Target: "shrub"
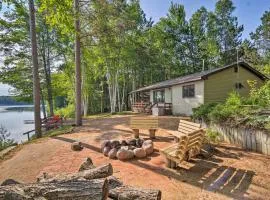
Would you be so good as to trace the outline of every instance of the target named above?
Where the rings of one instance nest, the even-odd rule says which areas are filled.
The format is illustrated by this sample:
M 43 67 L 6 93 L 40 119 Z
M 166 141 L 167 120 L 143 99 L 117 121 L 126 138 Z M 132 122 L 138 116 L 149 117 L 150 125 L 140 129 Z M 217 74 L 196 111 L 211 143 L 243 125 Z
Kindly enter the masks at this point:
M 217 105 L 211 112 L 209 115 L 210 120 L 214 122 L 223 122 L 230 121 L 234 120 L 235 121 L 239 118 L 243 118 L 241 117 L 246 116 L 249 114 L 249 108 L 247 107 L 242 107 L 242 100 L 239 94 L 235 92 L 231 92 L 229 96 L 225 102 L 225 103 Z
M 264 126 L 265 129 L 269 131 L 270 131 L 270 120 L 269 118 L 269 122 L 267 122 Z
M 208 142 L 212 142 L 216 143 L 220 141 L 220 134 L 218 132 L 211 129 L 207 129 L 206 132 L 206 140 L 207 138 Z
M 265 115 L 250 115 L 248 119 L 245 124 L 248 126 L 252 127 L 256 127 L 262 129 L 270 130 L 270 117 Z
M 257 90 L 257 86 L 256 88 L 257 82 L 255 81 L 248 81 L 248 83 L 251 89 L 250 90 L 250 95 L 249 99 L 252 104 L 253 105 L 257 105 L 264 108 L 266 107 L 270 107 L 270 81 L 267 81 L 263 86 L 258 89 Z
M 206 104 L 203 104 L 197 108 L 195 108 L 193 109 L 193 113 L 192 117 L 195 119 L 202 120 L 206 122 L 209 122 L 210 121 L 209 117 L 209 113 L 213 111 L 213 110 L 217 105 L 217 103 L 210 103 Z
M 74 118 L 75 114 L 75 108 L 74 104 L 69 104 L 67 107 L 61 108 L 55 111 L 56 114 L 61 116 L 65 118 Z
M 209 119 L 214 122 L 218 122 L 222 121 L 226 120 L 225 121 L 229 119 L 233 113 L 234 112 L 230 107 L 226 107 L 225 105 L 220 104 L 218 105 L 217 105 L 213 111 L 209 113 Z
M 0 129 L 0 151 L 6 148 L 15 144 L 14 141 L 15 140 L 9 139 L 10 135 L 10 133 L 6 130 L 8 129 L 4 128 L 1 124 Z

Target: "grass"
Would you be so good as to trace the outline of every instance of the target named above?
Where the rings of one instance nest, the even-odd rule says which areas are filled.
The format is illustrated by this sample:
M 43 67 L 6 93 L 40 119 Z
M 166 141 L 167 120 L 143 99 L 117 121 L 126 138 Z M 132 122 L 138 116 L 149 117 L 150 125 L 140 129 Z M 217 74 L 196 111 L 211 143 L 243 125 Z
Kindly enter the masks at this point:
M 52 129 L 48 131 L 44 132 L 43 133 L 42 138 L 38 138 L 40 139 L 50 137 L 56 136 L 64 134 L 70 133 L 72 132 L 74 127 L 70 125 L 64 125 L 61 127 L 56 129 Z M 35 142 L 37 139 L 35 135 L 31 136 L 31 137 L 30 141 L 24 142 L 24 144 L 31 143 L 31 142 Z
M 46 132 L 45 132 L 44 136 L 51 137 L 60 135 L 70 133 L 73 131 L 73 127 L 70 125 L 65 125 L 57 129 L 50 130 Z
M 124 112 L 109 113 L 102 113 L 93 115 L 89 115 L 83 118 L 88 119 L 98 119 L 111 117 L 115 115 L 133 115 L 137 114 L 130 111 L 122 111 Z

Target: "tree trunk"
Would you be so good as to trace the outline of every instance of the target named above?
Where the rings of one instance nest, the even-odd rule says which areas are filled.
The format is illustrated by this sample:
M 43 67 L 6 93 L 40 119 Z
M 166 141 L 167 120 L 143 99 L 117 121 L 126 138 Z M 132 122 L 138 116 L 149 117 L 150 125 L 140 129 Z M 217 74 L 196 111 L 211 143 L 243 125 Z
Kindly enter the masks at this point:
M 83 115 L 86 116 L 88 115 L 89 101 L 89 89 L 87 83 L 87 75 L 86 71 L 85 67 L 86 68 L 85 64 L 83 65 L 82 66 L 82 89 L 83 87 L 82 95 L 82 99 L 83 111 Z
M 66 181 L 77 180 L 82 178 L 90 180 L 93 179 L 105 178 L 112 175 L 113 173 L 113 169 L 111 164 L 110 163 L 108 164 L 91 169 L 82 171 L 76 173 L 68 174 L 60 174 L 53 177 L 45 173 L 42 177 L 39 177 L 37 181 L 40 182 L 57 182 Z
M 89 99 L 89 98 L 87 94 L 85 94 L 83 98 L 83 115 L 86 116 L 88 115 Z
M 45 103 L 44 96 L 42 90 L 43 89 L 40 90 L 41 98 L 42 110 L 43 114 L 43 118 L 46 119 L 47 118 L 46 111 Z
M 102 80 L 101 85 L 101 92 L 100 105 L 100 112 L 103 113 L 104 111 L 103 105 L 104 103 L 103 104 L 104 90 L 104 84 Z
M 47 62 L 45 74 L 46 78 L 47 88 L 48 102 L 49 106 L 50 116 L 53 116 L 54 115 L 53 102 L 52 86 L 51 83 L 51 75 L 50 58 L 50 50 L 48 46 L 47 51 L 48 51 L 47 54 Z M 47 34 L 49 34 L 48 32 Z
M 29 0 L 30 24 L 30 32 L 31 42 L 33 71 L 33 93 L 34 109 L 34 113 L 35 129 L 36 137 L 38 138 L 42 137 L 41 128 L 40 109 L 40 85 L 38 67 L 38 62 L 37 45 L 36 34 L 35 15 L 35 11 L 34 4 L 33 0 Z
M 48 29 L 49 29 L 47 25 L 46 25 L 44 21 L 41 22 L 41 23 L 43 27 L 44 31 L 46 31 L 46 36 L 45 34 L 41 34 L 40 36 L 41 40 L 40 49 L 40 53 L 42 57 L 43 67 L 45 78 L 47 93 L 47 97 L 49 109 L 49 116 L 53 116 L 54 115 L 53 108 L 53 99 L 52 95 L 51 78 L 50 59 L 50 36 Z M 44 95 L 42 98 L 44 99 Z
M 35 199 L 50 200 L 64 200 L 68 199 L 77 200 L 103 200 L 107 199 L 108 195 L 108 183 L 107 179 L 96 179 L 92 180 L 69 181 L 61 182 L 49 182 L 43 183 L 23 184 L 19 184 L 4 186 L 0 186 L 0 200 L 10 199 L 15 200 Z
M 79 0 L 74 0 L 74 4 L 75 14 L 76 15 L 75 20 L 75 63 L 75 88 L 76 98 L 75 105 L 76 103 L 75 116 L 75 120 L 76 126 L 80 126 L 82 125 L 82 121 L 81 102 L 81 70 L 80 47 L 80 29 L 79 10 Z
M 160 200 L 161 198 L 161 191 L 159 190 L 144 189 L 127 186 L 120 186 L 122 187 L 117 187 L 113 189 L 109 190 L 109 197 L 113 199 L 122 200 Z
M 125 108 L 124 106 L 125 104 L 125 87 L 126 87 L 125 83 L 125 79 L 124 78 L 123 88 L 122 89 L 122 93 L 121 106 L 121 110 L 122 112 Z

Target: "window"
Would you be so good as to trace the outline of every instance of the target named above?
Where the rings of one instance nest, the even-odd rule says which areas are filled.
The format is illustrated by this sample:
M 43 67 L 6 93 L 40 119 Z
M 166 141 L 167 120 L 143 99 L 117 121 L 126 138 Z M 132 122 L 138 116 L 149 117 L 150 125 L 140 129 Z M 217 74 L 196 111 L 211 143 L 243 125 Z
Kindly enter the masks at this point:
M 163 103 L 165 102 L 165 94 L 164 90 L 156 90 L 155 92 L 154 90 L 153 97 L 154 103 L 160 103 L 158 102 Z
M 190 98 L 195 97 L 195 85 L 193 84 L 191 85 L 187 85 L 183 86 L 182 94 L 183 98 Z

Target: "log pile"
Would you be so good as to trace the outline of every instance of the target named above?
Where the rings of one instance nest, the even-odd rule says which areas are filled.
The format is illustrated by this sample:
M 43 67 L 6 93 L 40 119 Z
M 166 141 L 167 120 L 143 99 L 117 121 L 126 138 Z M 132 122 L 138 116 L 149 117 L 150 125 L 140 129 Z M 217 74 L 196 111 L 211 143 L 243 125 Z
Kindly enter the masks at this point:
M 109 199 L 126 200 L 161 200 L 161 191 L 157 190 L 137 188 L 125 185 L 113 175 L 113 169 L 111 164 L 108 164 L 96 167 L 93 164 L 91 159 L 87 158 L 85 162 L 81 166 L 78 172 L 69 174 L 60 174 L 53 176 L 45 172 L 41 177 L 37 177 L 37 182 L 29 184 L 20 183 L 14 180 L 10 179 L 3 182 L 0 187 L 0 200 L 20 200 L 29 199 L 52 200 L 103 200 Z

